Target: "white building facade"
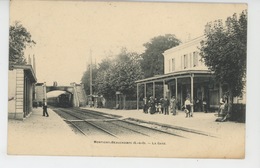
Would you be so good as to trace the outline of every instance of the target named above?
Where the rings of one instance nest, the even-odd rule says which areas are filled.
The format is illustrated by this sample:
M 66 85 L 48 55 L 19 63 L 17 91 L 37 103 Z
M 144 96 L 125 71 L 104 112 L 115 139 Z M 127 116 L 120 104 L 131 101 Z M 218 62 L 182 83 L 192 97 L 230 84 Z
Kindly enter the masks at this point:
M 202 62 L 200 54 L 199 56 L 199 51 L 198 46 L 199 48 L 200 43 L 204 38 L 204 36 L 202 36 L 185 43 L 165 51 L 163 55 L 164 55 L 164 73 L 166 74 L 174 72 L 192 70 L 208 70 L 208 67 Z
M 206 38 L 202 36 L 165 51 L 163 54 L 164 56 L 164 74 L 173 74 L 173 82 L 167 82 L 167 86 L 169 90 L 169 96 L 175 95 L 182 106 L 186 98 L 189 97 L 193 104 L 193 111 L 204 111 L 202 103 L 204 101 L 208 102 L 207 103 L 207 108 L 213 110 L 218 108 L 220 96 L 223 94 L 221 89 L 220 84 L 213 80 L 212 76 L 214 75 L 212 73 L 204 63 L 199 53 L 200 42 Z M 180 73 L 184 75 L 177 76 Z

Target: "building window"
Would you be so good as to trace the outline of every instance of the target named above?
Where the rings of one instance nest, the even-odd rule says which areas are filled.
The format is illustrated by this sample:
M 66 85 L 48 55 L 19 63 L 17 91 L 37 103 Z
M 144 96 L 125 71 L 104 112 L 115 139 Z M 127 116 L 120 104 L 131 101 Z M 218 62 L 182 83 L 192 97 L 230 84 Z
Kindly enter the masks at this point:
M 169 66 L 169 72 L 171 72 L 171 63 L 169 59 L 168 64 L 169 62 L 168 68 Z
M 175 59 L 173 57 L 172 62 L 172 71 L 175 71 Z
M 198 66 L 198 52 L 193 52 L 193 65 L 194 67 Z
M 186 55 L 188 54 L 184 55 L 184 69 L 188 68 L 188 55 Z

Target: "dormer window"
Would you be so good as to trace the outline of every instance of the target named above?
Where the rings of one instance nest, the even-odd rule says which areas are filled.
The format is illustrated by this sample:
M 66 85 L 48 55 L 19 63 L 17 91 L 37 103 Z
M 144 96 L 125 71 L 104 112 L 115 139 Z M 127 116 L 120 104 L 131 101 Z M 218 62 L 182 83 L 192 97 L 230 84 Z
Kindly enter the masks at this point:
M 169 72 L 171 72 L 171 62 L 170 58 L 168 62 Z

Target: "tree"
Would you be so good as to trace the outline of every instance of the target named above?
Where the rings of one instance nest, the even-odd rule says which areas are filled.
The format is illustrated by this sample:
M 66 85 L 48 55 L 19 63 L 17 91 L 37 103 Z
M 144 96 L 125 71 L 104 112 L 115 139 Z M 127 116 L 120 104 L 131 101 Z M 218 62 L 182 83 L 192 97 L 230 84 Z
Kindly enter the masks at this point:
M 143 73 L 140 64 L 140 55 L 134 52 L 129 52 L 128 53 L 126 49 L 123 49 L 119 55 L 115 65 L 112 68 L 113 75 L 111 73 L 110 80 L 112 83 L 112 87 L 114 91 L 120 91 L 123 95 L 127 95 L 128 99 L 136 99 L 136 86 L 135 81 L 143 78 Z
M 113 65 L 113 61 L 111 59 L 107 58 L 105 59 L 103 59 L 99 66 L 97 74 L 95 81 L 96 82 L 95 84 L 97 89 L 97 93 L 102 95 L 106 98 L 108 99 L 113 97 L 115 94 L 111 87 L 110 76 L 113 72 L 112 73 L 111 68 Z
M 116 91 L 120 91 L 122 94 L 127 95 L 128 100 L 129 99 L 135 99 L 136 97 L 136 86 L 135 81 L 143 78 L 143 75 L 140 64 L 140 56 L 136 53 L 132 52 L 128 52 L 125 48 L 120 52 L 122 53 L 118 54 L 114 60 L 107 59 L 103 60 L 101 64 L 99 64 L 98 75 L 97 73 L 96 83 L 97 89 L 99 94 L 102 94 L 106 99 L 114 98 Z
M 205 63 L 214 73 L 216 80 L 220 82 L 222 85 L 227 87 L 229 101 L 232 107 L 233 97 L 241 95 L 245 84 L 246 72 L 246 62 L 247 40 L 247 11 L 243 11 L 240 15 L 238 20 L 236 13 L 232 17 L 228 17 L 225 23 L 225 25 L 220 19 L 212 23 L 207 23 L 205 33 L 206 40 L 202 41 L 201 44 L 200 53 Z
M 167 34 L 163 36 L 158 36 L 151 39 L 151 41 L 144 44 L 144 46 L 146 49 L 144 53 L 142 55 L 143 60 L 141 62 L 141 66 L 145 77 L 151 77 L 155 75 L 159 75 L 164 74 L 164 58 L 163 53 L 164 51 L 180 44 L 181 42 L 172 34 Z
M 15 22 L 15 24 L 9 28 L 9 65 L 15 64 L 22 65 L 26 64 L 26 60 L 24 56 L 24 50 L 25 50 L 27 46 L 32 47 L 32 45 L 37 44 L 31 38 L 31 34 L 27 30 L 21 23 L 17 22 Z

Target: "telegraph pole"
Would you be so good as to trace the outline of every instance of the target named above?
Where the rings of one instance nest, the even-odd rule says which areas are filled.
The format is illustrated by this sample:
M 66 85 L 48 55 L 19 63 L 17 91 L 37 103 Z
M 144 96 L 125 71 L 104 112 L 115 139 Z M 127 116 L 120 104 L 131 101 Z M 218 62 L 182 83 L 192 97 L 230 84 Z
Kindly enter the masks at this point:
M 90 95 L 92 95 L 92 50 L 90 50 Z

